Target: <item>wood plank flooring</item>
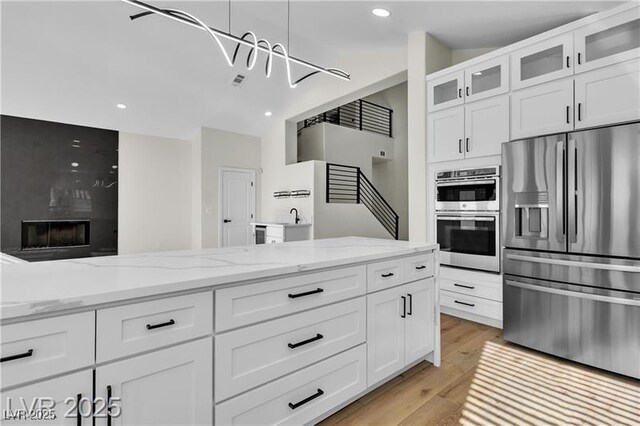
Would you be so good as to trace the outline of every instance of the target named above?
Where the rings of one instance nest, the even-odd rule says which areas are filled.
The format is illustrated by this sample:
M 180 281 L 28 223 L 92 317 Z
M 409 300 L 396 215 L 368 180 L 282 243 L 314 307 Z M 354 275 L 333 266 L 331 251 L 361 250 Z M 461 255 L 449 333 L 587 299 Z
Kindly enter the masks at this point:
M 442 365 L 439 369 L 423 362 L 346 407 L 321 423 L 323 426 L 334 425 L 514 425 L 640 425 L 640 381 L 631 379 L 566 361 L 507 343 L 501 339 L 501 330 L 442 314 Z

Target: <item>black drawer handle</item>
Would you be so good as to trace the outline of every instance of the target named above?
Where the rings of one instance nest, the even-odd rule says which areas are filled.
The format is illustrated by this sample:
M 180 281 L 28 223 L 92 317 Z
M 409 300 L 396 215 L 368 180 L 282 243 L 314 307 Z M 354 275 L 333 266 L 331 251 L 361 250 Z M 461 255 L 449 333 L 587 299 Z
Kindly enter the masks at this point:
M 426 268 L 426 266 L 424 265 L 420 265 L 422 266 L 416 266 L 415 269 L 418 270 L 422 270 Z
M 322 288 L 318 288 L 315 290 L 313 290 L 305 292 L 294 294 L 288 294 L 288 297 L 293 299 L 294 298 L 302 297 L 315 294 L 322 293 L 324 290 Z
M 456 300 L 455 299 L 455 303 L 467 306 L 473 307 L 476 305 L 474 304 L 463 302 Z
M 323 335 L 318 333 L 316 336 L 303 341 L 301 341 L 297 343 L 290 343 L 289 342 L 288 347 L 292 349 L 308 344 L 321 339 L 324 337 Z
M 470 286 L 457 283 L 454 283 L 454 286 L 460 287 L 468 289 L 475 289 L 475 286 Z
M 290 403 L 288 404 L 291 409 L 294 410 L 299 407 L 323 395 L 324 391 L 323 390 L 318 388 L 316 393 L 296 403 Z
M 401 318 L 406 318 L 406 298 L 405 296 L 401 296 L 402 301 L 403 305 L 403 313 L 401 314 Z
M 29 350 L 25 352 L 20 354 L 12 355 L 0 358 L 0 362 L 3 362 L 10 361 L 23 358 L 30 357 L 33 355 L 33 349 L 29 349 Z
M 407 314 L 408 315 L 412 315 L 412 294 L 407 294 L 407 295 L 409 299 L 409 308 Z
M 394 273 L 388 273 L 384 274 L 381 274 L 381 277 L 386 278 L 394 276 Z
M 146 326 L 147 330 L 150 330 L 163 327 L 170 326 L 175 324 L 175 320 L 171 319 L 169 321 L 162 323 L 151 325 L 153 324 L 147 324 Z

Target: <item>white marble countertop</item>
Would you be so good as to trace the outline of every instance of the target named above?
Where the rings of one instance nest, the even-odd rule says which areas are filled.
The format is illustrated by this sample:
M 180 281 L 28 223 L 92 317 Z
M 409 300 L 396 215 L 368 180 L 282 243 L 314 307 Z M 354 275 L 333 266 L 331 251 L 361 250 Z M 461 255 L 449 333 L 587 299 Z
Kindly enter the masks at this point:
M 0 265 L 0 319 L 5 320 L 39 314 L 89 307 L 136 298 L 265 278 L 281 275 L 370 261 L 432 250 L 437 244 L 353 237 L 347 237 L 235 248 L 192 250 L 146 254 L 113 256 L 5 265 Z
M 294 223 L 274 222 L 255 222 L 250 224 L 253 226 L 263 226 L 284 227 L 306 227 L 311 226 L 311 223 L 300 223 L 296 224 Z

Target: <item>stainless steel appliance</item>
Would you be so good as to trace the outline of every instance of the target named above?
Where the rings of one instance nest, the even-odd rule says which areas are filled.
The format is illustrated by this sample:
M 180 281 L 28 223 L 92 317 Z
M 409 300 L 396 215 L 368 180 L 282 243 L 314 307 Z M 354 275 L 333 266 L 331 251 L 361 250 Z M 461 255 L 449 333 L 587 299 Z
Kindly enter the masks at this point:
M 261 244 L 266 244 L 266 238 L 267 226 L 265 225 L 253 225 L 253 230 L 254 242 L 256 245 Z
M 444 211 L 470 210 L 477 211 L 499 211 L 500 207 L 499 192 L 499 166 L 481 168 L 437 172 L 436 177 L 436 211 Z
M 495 272 L 500 272 L 500 198 L 499 183 L 500 166 L 437 172 L 436 178 L 436 233 L 441 252 L 440 257 L 441 264 Z
M 640 123 L 634 123 L 592 130 L 505 143 L 502 150 L 503 184 L 504 288 L 503 319 L 505 340 L 614 372 L 640 378 L 640 206 Z

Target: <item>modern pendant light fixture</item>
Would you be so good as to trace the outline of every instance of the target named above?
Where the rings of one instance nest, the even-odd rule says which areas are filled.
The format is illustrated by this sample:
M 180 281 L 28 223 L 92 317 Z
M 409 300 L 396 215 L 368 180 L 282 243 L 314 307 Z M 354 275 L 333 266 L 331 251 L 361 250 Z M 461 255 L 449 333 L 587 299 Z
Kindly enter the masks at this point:
M 241 46 L 250 47 L 246 59 L 246 68 L 251 71 L 256 64 L 259 52 L 266 53 L 265 74 L 268 79 L 271 75 L 273 56 L 283 59 L 285 63 L 289 87 L 294 88 L 305 79 L 320 73 L 332 76 L 346 81 L 350 81 L 350 75 L 345 71 L 335 68 L 325 68 L 289 55 L 288 47 L 280 43 L 271 44 L 267 39 L 258 39 L 254 32 L 248 30 L 240 37 L 235 36 L 230 32 L 225 32 L 209 26 L 193 15 L 177 9 L 160 8 L 135 0 L 121 0 L 127 3 L 145 10 L 146 11 L 129 17 L 133 20 L 150 15 L 160 15 L 207 32 L 221 51 L 227 64 L 232 68 L 235 64 Z M 292 75 L 291 64 L 299 65 L 312 71 L 293 81 Z M 237 43 L 231 56 L 223 44 L 222 38 Z M 230 22 L 231 11 L 229 8 L 229 24 Z M 289 35 L 289 27 L 286 31 Z

